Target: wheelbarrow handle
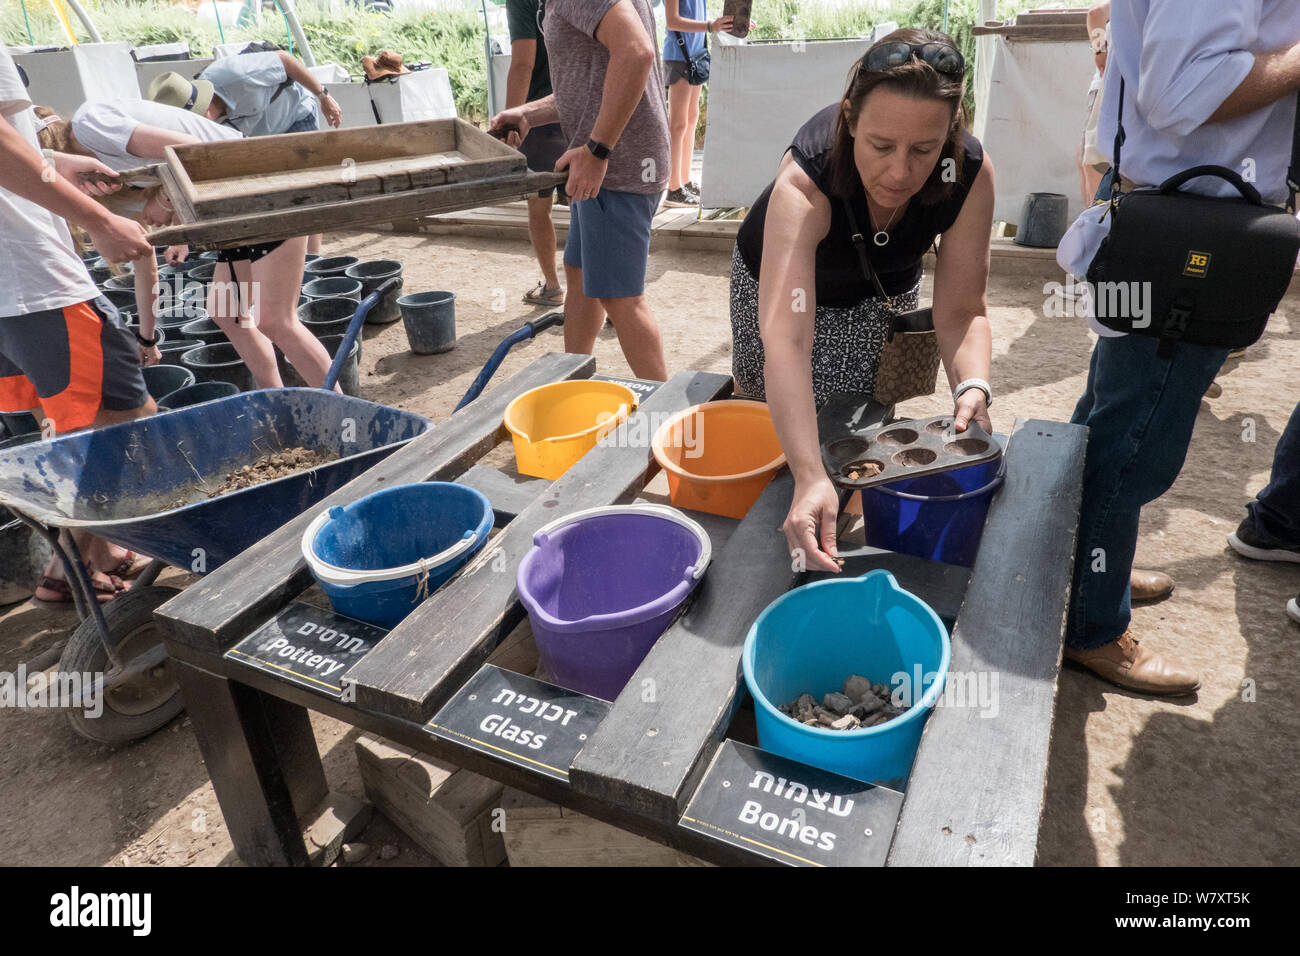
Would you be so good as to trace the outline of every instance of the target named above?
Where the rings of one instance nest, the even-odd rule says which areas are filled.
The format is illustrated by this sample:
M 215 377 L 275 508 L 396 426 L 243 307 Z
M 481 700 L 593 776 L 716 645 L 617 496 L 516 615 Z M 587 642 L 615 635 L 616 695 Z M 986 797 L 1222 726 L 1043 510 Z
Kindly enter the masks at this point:
M 536 320 L 529 322 L 528 326 L 532 331 L 534 337 L 538 334 L 550 328 L 564 325 L 564 314 L 561 312 L 554 312 L 543 316 Z
M 332 391 L 355 341 L 358 336 L 368 314 L 381 298 L 394 288 L 400 287 L 402 281 L 400 277 L 392 277 L 381 282 L 373 292 L 363 298 L 356 309 L 332 362 L 321 388 L 327 391 Z

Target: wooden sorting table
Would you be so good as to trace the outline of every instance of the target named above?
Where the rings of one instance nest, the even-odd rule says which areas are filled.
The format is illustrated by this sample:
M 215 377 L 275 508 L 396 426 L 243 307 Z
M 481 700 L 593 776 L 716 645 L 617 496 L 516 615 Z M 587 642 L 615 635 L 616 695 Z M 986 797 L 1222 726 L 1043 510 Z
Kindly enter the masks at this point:
M 286 634 L 299 628 L 297 596 L 313 583 L 300 553 L 300 535 L 319 511 L 397 483 L 427 480 L 482 481 L 484 467 L 471 467 L 505 437 L 500 420 L 510 399 L 539 384 L 594 375 L 591 356 L 548 354 L 398 451 L 323 502 L 182 592 L 156 614 L 237 854 L 249 864 L 306 864 L 303 824 L 331 800 L 306 711 L 314 710 L 712 862 L 917 865 L 1030 864 L 1034 863 L 1079 508 L 1086 429 L 1056 422 L 1017 420 L 1006 452 L 1006 481 L 992 505 L 975 565 L 970 571 L 882 551 L 852 560 L 845 574 L 885 567 L 952 624 L 951 682 L 973 674 L 994 675 L 995 707 L 938 706 L 928 721 L 905 796 L 784 761 L 726 738 L 746 700 L 739 661 L 744 638 L 759 611 L 797 582 L 780 528 L 793 492 L 789 473 L 778 474 L 743 521 L 711 518 L 705 525 L 716 542 L 712 564 L 687 610 L 658 641 L 616 702 L 601 702 L 484 664 L 491 650 L 526 617 L 515 592 L 515 570 L 542 524 L 585 508 L 634 500 L 655 472 L 646 421 L 731 393 L 730 376 L 679 372 L 646 399 L 615 440 L 597 447 L 556 482 L 530 482 L 522 502 L 496 508 L 503 529 L 466 568 L 369 649 L 354 640 L 345 680 L 314 684 L 254 663 L 231 650 L 284 622 Z M 719 827 L 716 820 L 754 796 L 765 811 L 792 811 L 778 797 L 810 781 L 813 798 L 794 815 L 819 831 L 852 826 L 831 854 L 780 841 L 764 827 Z M 489 701 L 521 724 L 554 732 L 543 750 L 523 750 L 470 726 Z M 824 812 L 832 794 L 857 802 L 837 817 Z M 820 421 L 824 430 L 847 412 L 828 407 Z M 560 713 L 571 714 L 574 724 L 561 730 Z M 497 472 L 503 498 L 510 482 Z

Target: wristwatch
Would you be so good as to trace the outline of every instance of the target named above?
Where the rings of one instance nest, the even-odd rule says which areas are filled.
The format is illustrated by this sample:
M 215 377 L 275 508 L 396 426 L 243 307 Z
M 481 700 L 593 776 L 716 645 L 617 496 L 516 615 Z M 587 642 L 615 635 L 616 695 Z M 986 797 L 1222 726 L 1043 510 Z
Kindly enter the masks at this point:
M 155 336 L 151 339 L 147 339 L 141 336 L 138 331 L 134 331 L 135 338 L 142 346 L 151 347 L 156 346 L 161 338 L 159 329 L 155 329 Z
M 596 159 L 607 160 L 611 152 L 611 147 L 596 141 L 590 138 L 586 146 Z
M 315 96 L 319 100 L 329 95 L 328 88 L 323 85 L 320 93 Z
M 977 388 L 984 392 L 986 396 L 986 407 L 991 407 L 992 401 L 992 392 L 990 384 L 985 380 L 977 378 L 970 378 L 963 381 L 957 385 L 953 392 L 953 398 L 954 402 L 960 399 L 961 395 L 965 392 L 973 388 Z

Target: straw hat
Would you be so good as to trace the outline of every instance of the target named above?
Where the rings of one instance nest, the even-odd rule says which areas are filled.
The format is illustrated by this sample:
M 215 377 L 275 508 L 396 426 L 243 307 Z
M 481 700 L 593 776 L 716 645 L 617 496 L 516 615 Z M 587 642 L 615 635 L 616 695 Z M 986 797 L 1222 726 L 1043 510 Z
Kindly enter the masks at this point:
M 205 114 L 214 96 L 214 87 L 211 82 L 200 79 L 190 80 L 175 72 L 169 72 L 156 77 L 150 84 L 147 94 L 147 98 L 160 104 L 188 110 L 201 116 Z

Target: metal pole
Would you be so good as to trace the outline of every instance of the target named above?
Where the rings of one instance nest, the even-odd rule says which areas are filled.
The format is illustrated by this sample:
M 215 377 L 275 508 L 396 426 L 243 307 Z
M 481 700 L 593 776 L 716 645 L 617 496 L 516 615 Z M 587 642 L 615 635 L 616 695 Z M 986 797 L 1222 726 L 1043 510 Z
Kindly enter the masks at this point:
M 494 79 L 493 56 L 491 46 L 490 26 L 487 8 L 487 0 L 481 0 L 481 7 L 484 20 L 485 30 L 484 50 L 487 75 L 489 120 L 494 113 L 496 102 L 496 97 Z
M 65 0 L 66 5 L 71 8 L 87 31 L 92 42 L 99 43 L 104 42 L 103 39 L 90 16 L 82 7 L 78 0 Z
M 313 67 L 317 65 L 312 52 L 293 5 L 293 0 L 274 0 L 282 11 L 288 24 L 291 35 L 300 49 L 300 56 L 306 66 Z

